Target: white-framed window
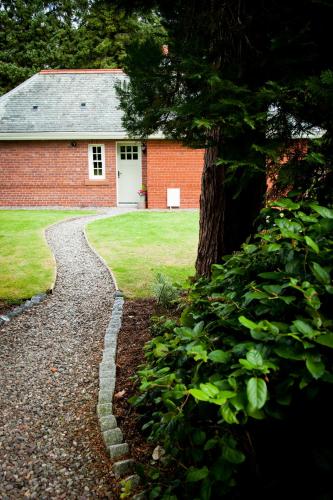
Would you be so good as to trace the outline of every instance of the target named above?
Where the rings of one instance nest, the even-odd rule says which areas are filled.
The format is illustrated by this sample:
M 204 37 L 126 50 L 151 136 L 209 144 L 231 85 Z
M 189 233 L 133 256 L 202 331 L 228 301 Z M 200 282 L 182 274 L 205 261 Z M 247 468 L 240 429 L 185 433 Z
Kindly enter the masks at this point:
M 105 151 L 104 144 L 88 144 L 89 168 L 89 179 L 105 179 Z
M 120 145 L 120 159 L 123 160 L 138 160 L 139 151 L 138 150 L 138 145 L 132 145 L 126 144 L 124 145 Z

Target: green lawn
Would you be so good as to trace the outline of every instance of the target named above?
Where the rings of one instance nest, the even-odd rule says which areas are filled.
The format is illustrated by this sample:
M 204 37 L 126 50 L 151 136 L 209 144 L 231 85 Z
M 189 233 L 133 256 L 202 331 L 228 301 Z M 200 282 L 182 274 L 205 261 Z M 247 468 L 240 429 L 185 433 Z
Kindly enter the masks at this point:
M 55 274 L 55 269 L 53 257 L 44 237 L 44 230 L 47 226 L 66 218 L 96 212 L 88 211 L 81 211 L 31 210 L 0 210 L 0 300 L 9 303 L 17 302 L 49 289 L 53 282 Z
M 127 297 L 135 298 L 151 296 L 151 286 L 158 272 L 168 276 L 173 282 L 184 283 L 187 277 L 193 275 L 198 239 L 198 212 L 133 212 L 116 217 L 97 221 L 88 224 L 87 231 L 90 242 L 104 258 L 116 277 L 119 287 Z

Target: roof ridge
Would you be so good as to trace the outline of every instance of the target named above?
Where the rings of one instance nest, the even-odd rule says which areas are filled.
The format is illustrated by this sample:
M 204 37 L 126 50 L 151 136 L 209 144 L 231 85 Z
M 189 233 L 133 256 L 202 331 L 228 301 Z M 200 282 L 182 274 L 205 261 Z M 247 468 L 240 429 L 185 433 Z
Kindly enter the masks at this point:
M 95 73 L 124 73 L 122 69 L 118 68 L 108 68 L 104 69 L 100 68 L 95 68 L 97 69 L 45 69 L 40 71 L 39 74 L 75 74 L 79 73 L 84 74 Z
M 31 81 L 37 78 L 38 74 L 38 73 L 33 75 L 32 76 L 25 80 L 20 84 L 15 87 L 9 91 L 5 93 L 0 96 L 0 101 L 4 101 L 10 96 L 18 90 L 20 90 L 31 83 Z

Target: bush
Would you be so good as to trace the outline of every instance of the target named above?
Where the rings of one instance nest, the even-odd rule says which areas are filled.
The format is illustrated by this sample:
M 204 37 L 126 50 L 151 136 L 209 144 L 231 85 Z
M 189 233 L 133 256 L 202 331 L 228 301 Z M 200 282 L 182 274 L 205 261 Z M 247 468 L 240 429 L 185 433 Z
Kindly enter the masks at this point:
M 140 393 L 132 402 L 141 409 L 143 422 L 151 440 L 162 445 L 168 458 L 168 474 L 163 479 L 163 469 L 157 484 L 152 486 L 151 498 L 241 498 L 249 495 L 276 498 L 286 493 L 286 485 L 291 481 L 290 494 L 305 492 L 318 498 L 329 498 L 333 462 L 330 401 L 332 397 L 333 369 L 333 290 L 330 273 L 333 267 L 333 210 L 313 203 L 296 203 L 288 197 L 263 210 L 259 231 L 252 242 L 243 245 L 242 251 L 230 256 L 223 265 L 214 265 L 211 281 L 201 279 L 195 283 L 186 298 L 182 316 L 177 324 L 171 321 L 155 324 L 153 338 L 146 346 L 147 364 L 139 370 Z
M 158 305 L 166 309 L 170 309 L 174 306 L 175 302 L 179 296 L 180 292 L 179 288 L 172 284 L 170 280 L 164 275 L 160 273 L 157 273 L 152 288 L 153 293 Z

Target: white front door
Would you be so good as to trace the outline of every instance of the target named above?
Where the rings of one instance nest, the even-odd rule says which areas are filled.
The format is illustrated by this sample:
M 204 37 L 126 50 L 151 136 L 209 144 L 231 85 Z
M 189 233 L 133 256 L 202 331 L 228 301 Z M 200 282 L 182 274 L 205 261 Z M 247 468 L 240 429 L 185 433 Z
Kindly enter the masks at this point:
M 141 147 L 140 143 L 135 142 L 129 143 L 117 143 L 117 164 L 118 186 L 118 204 L 133 204 L 139 201 L 138 191 L 142 188 L 142 175 L 141 152 Z

